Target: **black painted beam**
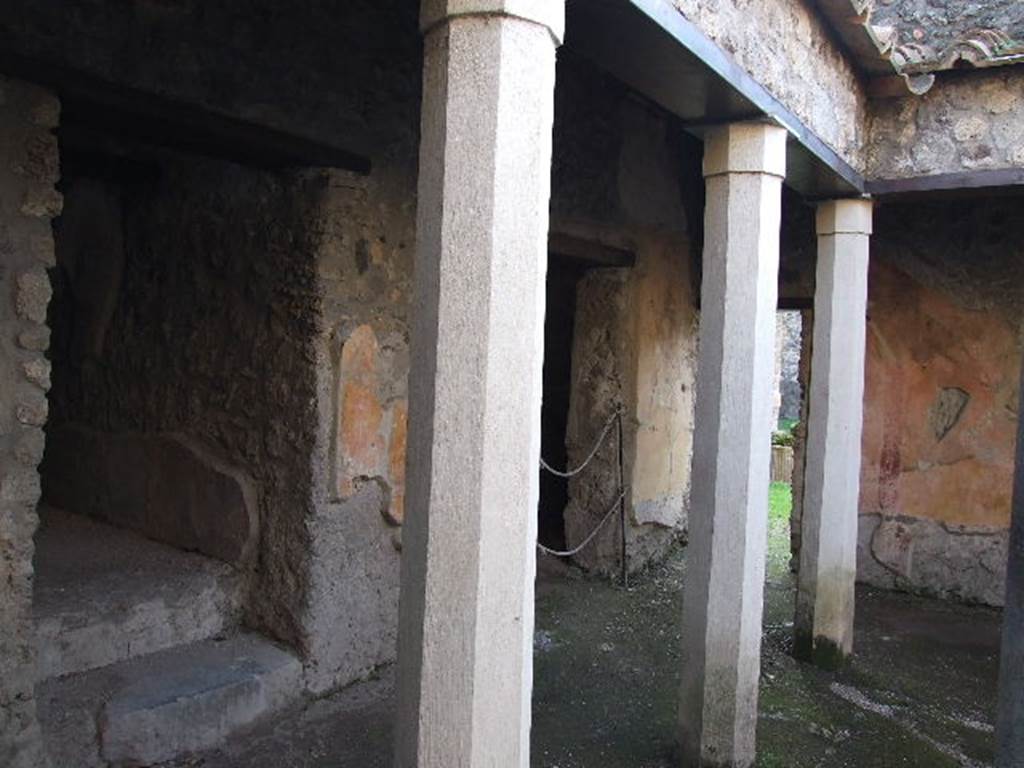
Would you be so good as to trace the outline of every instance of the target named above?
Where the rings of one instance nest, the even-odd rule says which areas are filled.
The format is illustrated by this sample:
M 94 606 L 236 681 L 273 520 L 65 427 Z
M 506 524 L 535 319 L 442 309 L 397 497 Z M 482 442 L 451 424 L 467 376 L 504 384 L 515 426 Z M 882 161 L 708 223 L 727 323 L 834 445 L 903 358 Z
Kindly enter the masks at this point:
M 634 266 L 636 258 L 634 253 L 630 251 L 605 245 L 599 242 L 553 231 L 549 235 L 549 252 L 552 256 L 590 267 L 601 267 L 626 268 Z
M 750 119 L 770 119 L 787 128 L 791 137 L 786 183 L 807 198 L 849 197 L 864 194 L 864 178 L 797 117 L 740 67 L 732 58 L 666 0 L 569 0 L 566 45 L 681 119 L 688 131 L 700 136 L 711 125 Z
M 876 197 L 883 199 L 899 196 L 930 196 L 961 193 L 972 191 L 1009 192 L 1024 192 L 1024 168 L 967 171 L 896 179 L 879 179 L 868 181 L 866 185 L 866 191 Z
M 224 159 L 260 168 L 313 167 L 339 168 L 366 175 L 371 169 L 371 160 L 356 153 L 309 138 L 233 117 L 191 104 L 108 82 L 72 69 L 0 51 L 0 72 L 50 87 L 58 93 L 62 103 L 62 123 L 136 141 Z

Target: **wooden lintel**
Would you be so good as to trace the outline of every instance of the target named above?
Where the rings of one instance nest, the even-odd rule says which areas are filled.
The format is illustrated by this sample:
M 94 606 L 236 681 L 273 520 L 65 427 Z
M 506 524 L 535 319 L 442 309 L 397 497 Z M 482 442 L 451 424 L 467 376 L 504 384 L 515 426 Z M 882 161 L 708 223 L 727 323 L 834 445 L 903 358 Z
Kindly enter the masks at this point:
M 606 245 L 595 241 L 552 231 L 549 235 L 549 253 L 554 256 L 578 263 L 582 266 L 626 268 L 634 266 L 636 260 L 634 252 Z
M 877 198 L 883 199 L 914 195 L 962 193 L 967 191 L 980 192 L 986 191 L 995 192 L 1024 188 L 1024 167 L 1003 169 L 966 171 L 898 179 L 879 179 L 868 181 L 866 185 L 868 193 Z
M 360 154 L 314 139 L 227 115 L 204 107 L 106 81 L 70 68 L 24 57 L 8 52 L 0 52 L 0 72 L 52 88 L 60 96 L 62 104 L 62 124 L 106 132 L 119 137 L 232 161 L 261 168 L 312 167 L 338 168 L 361 174 L 370 173 L 371 161 Z
M 811 297 L 784 297 L 780 296 L 778 299 L 777 310 L 782 311 L 809 310 L 813 310 L 814 306 L 814 299 Z

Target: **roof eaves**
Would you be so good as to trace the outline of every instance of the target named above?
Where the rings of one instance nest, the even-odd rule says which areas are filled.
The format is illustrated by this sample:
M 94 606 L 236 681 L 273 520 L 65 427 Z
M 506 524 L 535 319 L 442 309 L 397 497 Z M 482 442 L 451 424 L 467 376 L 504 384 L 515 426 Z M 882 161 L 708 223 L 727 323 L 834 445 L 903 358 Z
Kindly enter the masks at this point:
M 1024 41 L 1012 39 L 1006 32 L 994 29 L 976 29 L 968 32 L 942 49 L 916 43 L 909 43 L 897 46 L 894 51 L 894 62 L 900 71 L 912 74 L 931 73 L 965 67 L 976 68 L 986 68 L 1020 63 L 1024 62 Z
M 871 15 L 874 8 L 874 0 L 812 0 L 814 4 L 836 33 L 854 61 L 856 67 L 871 81 L 901 82 L 912 93 L 920 95 L 930 89 L 934 82 L 934 77 L 928 73 L 906 72 L 901 67 L 902 59 L 898 53 L 898 33 L 895 28 L 887 26 L 876 26 L 871 23 Z
M 872 24 L 871 19 L 876 0 L 811 0 L 834 30 L 860 70 L 871 82 L 872 95 L 896 95 L 907 90 L 916 95 L 923 95 L 934 85 L 936 73 L 961 68 L 986 68 L 1024 63 L 1024 40 L 1015 39 L 1005 32 L 994 29 L 978 29 L 970 31 L 941 49 L 914 41 L 901 42 L 899 30 L 893 26 Z

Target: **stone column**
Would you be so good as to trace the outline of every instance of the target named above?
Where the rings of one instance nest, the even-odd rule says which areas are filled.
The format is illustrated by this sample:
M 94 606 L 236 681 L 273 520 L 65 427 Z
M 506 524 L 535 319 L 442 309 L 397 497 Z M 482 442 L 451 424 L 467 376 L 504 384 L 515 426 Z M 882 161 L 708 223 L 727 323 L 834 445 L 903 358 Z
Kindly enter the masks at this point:
M 714 130 L 706 138 L 704 168 L 707 186 L 702 292 L 688 558 L 683 611 L 683 661 L 679 723 L 684 766 L 750 766 L 754 761 L 767 526 L 775 322 L 781 214 L 781 185 L 786 165 L 786 130 L 766 123 L 738 123 Z
M 544 308 L 556 48 L 564 32 L 564 0 L 424 0 L 421 17 L 425 43 L 410 395 L 407 490 L 399 624 L 399 704 L 395 764 L 401 768 L 525 768 L 529 765 L 536 526 Z
M 996 737 L 997 745 L 996 768 L 1016 768 L 1024 764 L 1024 418 L 1018 418 L 1018 427 L 1011 525 L 1004 611 Z M 1024 393 L 1024 373 L 1022 373 L 1022 393 Z
M 811 362 L 800 559 L 795 626 L 795 655 L 829 669 L 837 669 L 852 650 L 863 407 L 867 287 L 870 237 L 872 230 L 872 201 L 853 199 L 825 202 L 819 206 L 817 216 L 818 251 L 813 349 Z

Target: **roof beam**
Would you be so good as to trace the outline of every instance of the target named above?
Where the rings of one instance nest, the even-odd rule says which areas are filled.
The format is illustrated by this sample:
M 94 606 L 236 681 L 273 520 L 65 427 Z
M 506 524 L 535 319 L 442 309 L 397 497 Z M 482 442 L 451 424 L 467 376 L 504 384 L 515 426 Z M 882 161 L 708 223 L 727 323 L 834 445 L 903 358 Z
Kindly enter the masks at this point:
M 0 51 L 0 72 L 53 88 L 62 100 L 62 122 L 124 138 L 263 168 L 306 167 L 326 167 L 339 168 L 367 175 L 371 168 L 370 160 L 354 152 L 313 139 L 222 114 L 206 108 L 108 82 L 73 69 Z
M 679 117 L 689 131 L 700 136 L 707 125 L 760 118 L 772 120 L 789 130 L 790 142 L 787 184 L 808 198 L 853 197 L 864 193 L 864 178 L 795 115 L 749 75 L 732 58 L 666 0 L 576 0 L 568 5 L 567 45 L 632 88 Z

